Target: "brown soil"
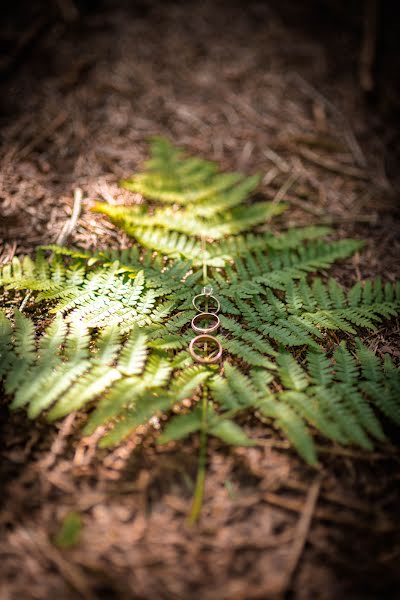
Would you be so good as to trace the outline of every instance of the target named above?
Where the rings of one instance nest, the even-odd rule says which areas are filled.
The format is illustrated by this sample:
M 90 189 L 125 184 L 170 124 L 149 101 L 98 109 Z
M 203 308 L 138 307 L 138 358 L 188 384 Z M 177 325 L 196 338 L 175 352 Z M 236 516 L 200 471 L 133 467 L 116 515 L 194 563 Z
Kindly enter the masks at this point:
M 94 11 L 82 8 L 74 21 L 68 21 L 70 2 L 26 4 L 18 25 L 29 37 L 16 48 L 11 23 L 1 43 L 15 49 L 1 66 L 2 144 L 0 174 L 2 261 L 22 252 L 32 252 L 37 244 L 55 242 L 72 209 L 72 191 L 78 186 L 84 190 L 85 209 L 69 241 L 87 247 L 127 244 L 127 240 L 103 219 L 85 210 L 95 198 L 129 200 L 129 194 L 117 188 L 118 179 L 136 170 L 146 155 L 146 137 L 159 133 L 203 156 L 219 161 L 224 168 L 263 173 L 263 193 L 273 198 L 284 193 L 292 208 L 281 219 L 281 224 L 333 223 L 339 235 L 366 238 L 366 250 L 334 269 L 344 284 L 378 274 L 392 282 L 400 271 L 393 156 L 386 151 L 393 139 L 392 128 L 381 119 L 379 110 L 367 108 L 357 78 L 360 37 L 343 28 L 334 36 L 321 15 L 311 35 L 306 8 L 300 23 L 278 3 L 210 2 L 112 3 Z M 230 449 L 212 440 L 209 445 L 205 503 L 199 525 L 191 529 L 186 523 L 197 466 L 197 438 L 159 449 L 149 434 L 141 444 L 133 438 L 112 453 L 95 452 L 95 438 L 79 440 L 80 415 L 70 416 L 57 427 L 28 422 L 23 414 L 9 415 L 5 404 L 2 409 L 1 476 L 3 488 L 0 596 L 8 600 L 86 599 L 185 600 L 260 600 L 286 596 L 299 600 L 384 599 L 398 598 L 400 539 L 396 510 L 399 498 L 399 452 L 388 446 L 371 455 L 323 446 L 319 473 L 307 468 L 271 429 L 264 448 Z M 63 552 L 51 543 L 63 518 L 71 510 L 81 511 L 84 526 L 79 546 Z M 364 337 L 375 350 L 398 356 L 399 323 L 395 321 Z M 244 424 L 254 435 L 267 434 L 249 418 Z

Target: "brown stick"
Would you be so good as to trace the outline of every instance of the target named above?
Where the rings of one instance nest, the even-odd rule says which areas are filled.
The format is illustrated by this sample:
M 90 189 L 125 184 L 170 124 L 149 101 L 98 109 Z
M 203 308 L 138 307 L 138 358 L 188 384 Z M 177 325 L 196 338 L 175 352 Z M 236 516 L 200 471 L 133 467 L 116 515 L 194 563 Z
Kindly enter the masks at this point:
M 64 245 L 67 239 L 71 234 L 75 228 L 80 214 L 82 202 L 82 191 L 79 187 L 74 190 L 74 202 L 71 217 L 64 225 L 56 241 L 56 244 L 61 246 Z
M 337 121 L 342 125 L 344 136 L 350 150 L 351 151 L 356 162 L 359 166 L 364 167 L 367 165 L 367 161 L 359 144 L 346 118 L 340 110 L 329 100 L 309 83 L 305 80 L 297 73 L 290 73 L 289 78 L 299 85 L 303 92 L 312 98 L 317 100 L 326 106 L 336 118 Z
M 320 499 L 330 503 L 336 504 L 352 510 L 361 512 L 370 515 L 372 512 L 371 504 L 363 502 L 356 499 L 333 493 L 320 491 Z M 282 488 L 286 488 L 292 490 L 300 492 L 306 492 L 308 488 L 307 484 L 297 480 L 289 480 L 282 483 Z
M 358 168 L 338 163 L 326 158 L 321 157 L 312 151 L 306 148 L 301 148 L 299 147 L 296 152 L 302 157 L 312 163 L 323 168 L 323 169 L 342 175 L 347 175 L 358 179 L 369 180 L 369 176 L 367 172 Z
M 272 201 L 273 204 L 277 204 L 283 200 L 288 192 L 296 182 L 298 180 L 299 176 L 298 174 L 291 174 L 288 178 L 279 189 L 276 193 Z
M 336 524 L 345 525 L 361 529 L 383 533 L 399 529 L 395 524 L 387 520 L 381 520 L 374 523 L 362 521 L 349 514 L 336 513 L 326 508 L 315 508 L 313 517 L 319 520 Z M 278 494 L 268 492 L 263 495 L 263 500 L 273 506 L 296 513 L 301 513 L 303 509 L 302 505 L 298 500 L 284 497 Z
M 306 544 L 312 521 L 319 495 L 321 486 L 322 477 L 319 473 L 311 485 L 309 489 L 303 509 L 297 525 L 294 541 L 292 545 L 282 586 L 282 595 L 285 595 L 292 585 L 294 575 L 297 569 Z

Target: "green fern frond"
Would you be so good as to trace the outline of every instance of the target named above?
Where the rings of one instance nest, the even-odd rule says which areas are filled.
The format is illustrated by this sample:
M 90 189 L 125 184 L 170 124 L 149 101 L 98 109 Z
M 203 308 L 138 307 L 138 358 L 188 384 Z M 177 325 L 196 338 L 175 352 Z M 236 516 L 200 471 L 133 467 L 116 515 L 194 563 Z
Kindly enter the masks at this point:
M 145 424 L 153 417 L 157 415 L 161 412 L 171 408 L 171 398 L 163 393 L 157 394 L 155 392 L 147 391 L 133 400 L 133 406 L 125 409 L 119 414 L 112 429 L 101 438 L 99 445 L 102 448 L 108 448 L 116 445 L 133 433 L 139 426 Z
M 95 252 L 52 245 L 39 248 L 35 258 L 15 258 L 0 270 L 0 285 L 7 289 L 8 298 L 20 290 L 31 290 L 30 299 L 42 304 L 53 320 L 44 332 L 36 329 L 32 320 L 16 311 L 13 324 L 0 313 L 0 373 L 12 409 L 25 408 L 30 418 L 58 419 L 78 409 L 89 414 L 83 434 L 91 435 L 99 426 L 100 446 L 111 447 L 148 422 L 162 428 L 159 443 L 181 439 L 195 432 L 215 436 L 229 444 L 251 445 L 256 444 L 235 421 L 237 414 L 248 410 L 280 431 L 309 465 L 317 465 L 315 434 L 341 444 L 370 450 L 376 441 L 386 441 L 382 417 L 400 425 L 400 374 L 388 355 L 383 361 L 357 339 L 354 346 L 350 338 L 359 328 L 373 330 L 383 320 L 399 314 L 400 284 L 383 283 L 380 278 L 355 284 L 348 292 L 334 278 L 326 279 L 326 272 L 335 262 L 349 256 L 363 245 L 357 240 L 325 241 L 331 230 L 323 227 L 294 228 L 278 234 L 265 231 L 267 221 L 287 208 L 283 203 L 275 204 L 253 196 L 260 179 L 235 173 L 221 174 L 214 163 L 189 157 L 159 137 L 152 141 L 151 156 L 143 171 L 122 184 L 144 197 L 143 205 L 115 206 L 99 203 L 94 207 L 135 239 L 131 249 L 108 249 Z M 192 298 L 201 292 L 202 280 L 212 287 L 221 304 L 220 328 L 216 336 L 223 348 L 224 367 L 195 365 L 187 349 L 194 334 L 189 324 L 194 315 Z M 339 343 L 333 353 L 327 354 L 326 333 L 331 330 L 347 336 L 348 344 Z
M 202 418 L 201 411 L 197 408 L 188 413 L 172 417 L 165 427 L 162 434 L 158 437 L 157 442 L 159 444 L 164 444 L 173 440 L 176 441 L 200 430 L 202 426 Z
M 287 208 L 285 204 L 266 201 L 261 201 L 246 205 L 245 200 L 255 189 L 260 181 L 258 175 L 246 178 L 237 173 L 221 174 L 209 162 L 191 158 L 184 158 L 182 152 L 177 150 L 166 141 L 158 138 L 154 140 L 151 146 L 152 158 L 148 161 L 144 172 L 122 182 L 122 186 L 141 195 L 150 200 L 175 206 L 155 206 L 150 210 L 143 205 L 125 206 L 113 206 L 103 203 L 96 203 L 92 210 L 105 214 L 109 217 L 111 221 L 136 239 L 142 245 L 167 255 L 187 258 L 193 261 L 199 260 L 203 253 L 202 246 L 195 242 L 196 238 L 206 238 L 218 240 L 230 235 L 236 235 L 268 221 L 271 217 L 280 214 Z M 205 257 L 211 266 L 222 266 L 225 258 L 211 257 Z
M 139 174 L 121 182 L 122 186 L 147 198 L 161 202 L 183 205 L 200 201 L 210 197 L 218 195 L 231 188 L 243 178 L 239 173 L 218 174 L 216 164 L 196 158 L 184 158 L 183 152 L 173 146 L 166 140 L 162 138 L 153 138 L 150 148 L 151 158 L 145 165 L 146 169 L 144 173 Z
M 304 418 L 328 437 L 343 443 L 355 444 L 365 449 L 372 449 L 371 437 L 383 441 L 385 437 L 378 419 L 378 411 L 383 412 L 395 422 L 398 418 L 399 405 L 394 403 L 389 387 L 379 384 L 383 377 L 383 368 L 376 356 L 373 361 L 375 366 L 372 376 L 374 383 L 370 387 L 371 377 L 364 369 L 361 376 L 359 369 L 368 352 L 359 342 L 358 351 L 353 355 L 341 344 L 334 354 L 332 362 L 320 352 L 308 351 L 308 360 L 309 376 L 293 357 L 286 353 L 277 357 L 277 361 L 280 366 L 278 373 L 285 388 L 299 392 L 306 396 L 308 410 L 313 406 L 314 416 L 300 409 L 301 396 L 284 392 L 279 394 L 280 399 L 289 403 L 292 408 L 302 413 Z M 373 393 L 374 385 L 379 387 L 380 397 Z
M 239 207 L 210 216 L 206 220 L 196 215 L 190 206 L 187 210 L 175 210 L 171 208 L 158 208 L 150 215 L 142 205 L 129 207 L 119 206 L 112 206 L 105 203 L 96 203 L 92 210 L 107 215 L 113 223 L 123 229 L 131 236 L 137 238 L 141 237 L 144 228 L 149 229 L 160 228 L 167 232 L 176 232 L 189 236 L 204 237 L 218 240 L 225 236 L 238 234 L 268 220 L 273 216 L 280 214 L 286 207 L 282 204 L 274 204 L 270 202 L 259 202 L 254 205 L 246 207 Z M 161 243 L 157 241 L 157 247 L 151 246 L 155 249 L 159 249 Z
M 130 376 L 140 374 L 146 361 L 148 351 L 147 348 L 147 336 L 139 329 L 131 331 L 122 351 L 121 352 L 117 365 L 120 372 L 125 375 Z
M 266 288 L 271 288 L 283 290 L 294 280 L 303 279 L 305 274 L 316 272 L 329 267 L 336 261 L 352 254 L 360 247 L 360 243 L 354 240 L 341 240 L 337 242 L 312 242 L 295 250 L 272 251 L 265 253 L 258 252 L 244 256 L 240 261 L 236 261 L 235 268 L 226 269 L 227 277 L 225 281 L 216 286 L 221 294 L 230 298 L 236 297 L 245 298 L 265 293 Z
M 11 409 L 26 407 L 29 417 L 34 418 L 44 411 L 48 420 L 52 421 L 97 402 L 98 406 L 90 418 L 85 431 L 92 432 L 98 425 L 105 425 L 123 415 L 128 408 L 132 412 L 136 400 L 147 394 L 159 394 L 168 381 L 172 371 L 171 362 L 157 351 L 150 351 L 147 345 L 146 335 L 139 329 L 133 330 L 122 344 L 122 331 L 114 325 L 104 329 L 94 342 L 94 346 L 89 351 L 90 337 L 85 330 L 75 324 L 69 325 L 60 315 L 51 323 L 40 338 L 35 339 L 33 322 L 16 310 L 14 328 L 4 316 L 1 321 L 2 364 L 4 368 L 4 386 L 7 394 L 14 394 Z M 175 380 L 177 399 L 183 394 L 189 394 L 211 374 L 202 368 L 194 367 L 184 372 Z M 175 400 L 172 386 L 167 400 L 171 404 Z
M 172 381 L 169 391 L 170 396 L 172 400 L 178 402 L 186 398 L 190 398 L 195 391 L 211 376 L 211 370 L 203 366 L 193 366 L 188 369 L 181 372 L 179 376 Z
M 210 419 L 208 433 L 220 439 L 227 444 L 231 445 L 244 446 L 244 447 L 257 445 L 256 440 L 249 438 L 241 427 L 233 421 L 229 419 L 216 418 L 214 419 Z
M 302 392 L 308 385 L 308 380 L 305 372 L 297 362 L 293 356 L 287 353 L 282 353 L 277 356 L 278 372 L 283 385 L 291 390 Z
M 3 379 L 4 375 L 8 370 L 10 366 L 12 359 L 12 326 L 10 322 L 0 310 L 0 378 Z
M 17 390 L 20 381 L 24 379 L 30 367 L 35 362 L 35 331 L 32 321 L 17 310 L 15 312 L 15 322 L 13 352 L 10 357 L 10 366 L 5 379 L 4 386 L 7 394 L 11 394 Z

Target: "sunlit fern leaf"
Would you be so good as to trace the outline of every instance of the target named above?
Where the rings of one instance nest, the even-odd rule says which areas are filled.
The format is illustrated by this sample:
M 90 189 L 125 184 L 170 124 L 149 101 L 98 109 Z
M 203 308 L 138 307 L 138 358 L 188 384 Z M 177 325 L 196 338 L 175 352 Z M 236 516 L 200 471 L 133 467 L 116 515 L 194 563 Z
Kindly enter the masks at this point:
M 139 377 L 128 377 L 116 381 L 112 387 L 102 397 L 99 401 L 96 408 L 91 414 L 83 431 L 84 435 L 91 435 L 98 427 L 106 425 L 114 420 L 120 413 L 124 411 L 126 407 L 133 403 L 141 388 Z
M 189 203 L 197 202 L 219 194 L 231 188 L 242 179 L 242 175 L 237 173 L 223 174 L 217 173 L 216 164 L 196 158 L 184 158 L 183 152 L 176 148 L 163 138 L 153 138 L 151 145 L 151 158 L 145 165 L 146 171 L 121 182 L 122 187 L 141 194 L 147 198 L 161 202 L 185 205 Z
M 97 341 L 96 358 L 97 361 L 102 364 L 108 364 L 112 363 L 120 349 L 121 339 L 121 332 L 117 325 L 114 324 L 102 330 Z M 125 345 L 123 352 L 127 349 Z
M 159 390 L 167 384 L 172 370 L 171 364 L 165 356 L 156 353 L 150 355 L 143 371 L 143 361 L 141 369 L 137 368 L 137 374 L 126 377 L 117 381 L 101 399 L 98 404 L 95 410 L 90 416 L 87 424 L 84 430 L 84 434 L 91 434 L 97 427 L 106 425 L 113 422 L 129 410 L 132 417 L 138 400 L 152 390 Z M 135 351 L 137 356 L 144 356 L 143 347 L 140 351 L 140 344 L 142 340 L 139 331 L 128 343 L 130 355 L 134 345 Z M 122 363 L 124 364 L 127 358 L 123 358 Z M 121 355 L 125 352 L 123 348 Z
M 149 356 L 143 376 L 147 389 L 163 388 L 167 385 L 173 368 L 171 360 L 167 357 L 165 353 L 156 351 Z
M 152 339 L 149 343 L 149 347 L 155 349 L 167 351 L 170 350 L 178 350 L 187 347 L 187 342 L 186 338 L 181 338 L 183 337 L 179 335 L 169 334 L 165 335 L 165 332 L 161 329 L 159 338 Z
M 147 343 L 147 336 L 139 329 L 135 329 L 130 332 L 128 339 L 121 351 L 117 366 L 120 372 L 125 375 L 131 376 L 140 374 L 145 364 L 148 352 Z
M 35 339 L 32 321 L 16 311 L 14 328 L 6 318 L 2 319 L 1 336 L 2 346 L 9 359 L 3 361 L 6 393 L 14 393 L 11 409 L 27 407 L 28 414 L 32 419 L 44 411 L 48 420 L 55 420 L 96 401 L 107 405 L 107 397 L 111 396 L 113 408 L 112 414 L 103 411 L 104 419 L 118 416 L 125 408 L 125 396 L 134 397 L 149 390 L 160 390 L 167 382 L 173 367 L 167 357 L 154 352 L 147 361 L 148 351 L 146 337 L 142 330 L 134 330 L 123 343 L 122 332 L 114 325 L 100 332 L 90 352 L 90 337 L 86 331 L 75 324 L 69 324 L 59 316 L 54 320 L 39 338 Z M 22 358 L 24 369 L 20 370 Z
M 121 265 L 118 260 L 111 262 L 108 256 L 91 255 L 77 251 L 75 255 L 60 249 L 59 256 L 50 257 L 46 273 L 46 281 L 39 273 L 37 279 L 33 268 L 33 282 L 25 278 L 18 279 L 18 288 L 29 289 L 34 292 L 38 292 L 35 298 L 37 302 L 54 302 L 52 311 L 61 312 L 72 321 L 79 321 L 86 327 L 103 327 L 113 323 L 121 325 L 127 331 L 137 324 L 142 326 L 165 321 L 175 304 L 189 295 L 198 278 L 197 274 L 190 274 L 190 265 L 179 261 L 156 268 L 157 262 L 143 260 L 143 269 L 135 269 L 135 273 L 128 271 L 125 265 Z M 42 253 L 39 251 L 37 260 L 41 271 Z M 64 259 L 65 263 L 59 261 L 62 255 L 66 255 Z
M 243 203 L 256 189 L 260 182 L 260 175 L 253 175 L 255 176 L 248 177 L 239 182 L 235 186 L 221 194 L 214 195 L 201 201 L 196 202 L 193 206 L 193 213 L 198 216 L 205 218 L 209 218 L 217 214 L 222 214 L 230 210 L 243 204 Z
M 21 259 L 15 255 L 11 262 L 3 266 L 1 270 L 0 285 L 7 289 L 25 289 L 24 286 L 20 287 L 20 281 L 28 281 L 33 282 L 38 272 L 38 258 L 34 264 L 30 257 L 25 256 Z
M 44 333 L 45 338 L 54 335 L 62 343 L 64 361 L 60 359 L 60 350 L 44 357 L 37 353 L 34 361 L 31 365 L 35 375 L 31 380 L 27 379 L 25 383 L 21 377 L 18 382 L 18 386 L 11 404 L 12 410 L 28 404 L 28 415 L 33 418 L 37 416 L 46 409 L 61 395 L 85 372 L 89 365 L 89 349 L 90 337 L 85 330 L 72 327 L 62 340 L 58 338 L 59 330 L 55 330 L 52 324 Z M 65 326 L 61 318 L 55 321 L 63 330 Z M 13 366 L 10 371 L 9 376 L 16 371 Z
M 184 158 L 182 152 L 177 150 L 165 140 L 156 138 L 151 145 L 152 158 L 146 164 L 147 169 L 142 173 L 122 182 L 123 187 L 140 194 L 148 200 L 175 205 L 165 207 L 155 206 L 150 211 L 144 205 L 124 206 L 114 206 L 103 203 L 96 203 L 93 207 L 94 211 L 106 214 L 112 221 L 145 246 L 172 256 L 181 256 L 194 260 L 204 252 L 201 246 L 192 242 L 201 237 L 217 240 L 229 235 L 236 235 L 268 221 L 272 216 L 280 214 L 286 209 L 286 204 L 267 201 L 259 201 L 246 204 L 246 199 L 256 188 L 260 179 L 258 175 L 246 178 L 237 173 L 219 174 L 209 162 L 191 158 Z M 222 266 L 225 258 L 205 257 L 211 266 Z
M 136 229 L 135 233 L 135 237 L 138 243 L 145 247 L 159 252 L 167 256 L 174 258 L 181 258 L 189 260 L 196 265 L 202 264 L 203 258 L 203 252 L 201 242 L 195 238 L 191 238 L 175 231 L 168 231 L 159 227 L 141 227 Z M 223 266 L 224 262 L 217 259 L 212 259 L 208 260 L 208 256 L 206 255 L 207 262 L 211 266 Z
M 116 381 L 120 378 L 120 374 L 117 369 L 113 369 L 106 365 L 97 364 L 93 364 L 87 372 L 81 375 L 79 379 L 56 403 L 48 412 L 47 418 L 50 422 L 61 418 L 76 410 L 80 409 L 90 402 L 92 402 L 96 399 Z
M 246 207 L 238 207 L 205 219 L 195 216 L 190 206 L 187 210 L 175 210 L 171 208 L 160 208 L 149 214 L 141 205 L 132 207 L 112 206 L 105 203 L 96 203 L 92 209 L 108 216 L 112 222 L 133 237 L 140 238 L 144 228 L 159 228 L 167 232 L 176 232 L 189 236 L 204 237 L 218 240 L 228 235 L 236 235 L 270 219 L 270 218 L 283 212 L 286 207 L 282 204 L 274 204 L 270 202 L 260 202 Z M 160 241 L 154 247 L 149 240 L 148 245 L 156 249 L 160 249 Z

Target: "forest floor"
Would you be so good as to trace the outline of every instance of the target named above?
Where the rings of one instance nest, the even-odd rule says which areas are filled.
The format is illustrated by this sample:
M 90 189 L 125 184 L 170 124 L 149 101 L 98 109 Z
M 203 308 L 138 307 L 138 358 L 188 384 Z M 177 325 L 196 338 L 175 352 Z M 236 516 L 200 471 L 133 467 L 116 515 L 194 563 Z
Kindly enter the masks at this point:
M 393 157 L 387 155 L 390 133 L 377 112 L 366 109 L 357 79 L 358 41 L 344 32 L 319 31 L 313 38 L 305 29 L 285 24 L 268 3 L 239 4 L 208 1 L 190 3 L 132 3 L 136 9 L 115 8 L 81 14 L 72 24 L 60 19 L 48 22 L 39 11 L 29 22 L 34 41 L 25 53 L 15 54 L 8 66 L 15 72 L 1 83 L 2 122 L 0 172 L 2 263 L 23 252 L 33 253 L 37 244 L 55 243 L 72 210 L 74 188 L 83 189 L 85 207 L 68 243 L 92 248 L 128 245 L 128 239 L 101 217 L 87 211 L 94 199 L 126 201 L 130 194 L 118 188 L 117 181 L 138 169 L 146 156 L 148 135 L 162 134 L 196 154 L 219 162 L 223 168 L 263 174 L 262 193 L 271 198 L 285 197 L 291 207 L 275 226 L 332 223 L 338 237 L 352 236 L 366 240 L 366 249 L 333 269 L 344 286 L 378 274 L 390 282 L 400 275 L 398 214 L 395 207 L 396 181 L 392 179 Z M 394 599 L 399 588 L 400 531 L 396 511 L 399 501 L 399 452 L 388 446 L 370 454 L 323 445 L 319 471 L 307 468 L 273 430 L 265 447 L 228 449 L 214 439 L 209 445 L 204 508 L 197 527 L 186 525 L 197 467 L 198 438 L 157 448 L 150 433 L 139 446 L 133 439 L 111 452 L 97 451 L 95 437 L 79 439 L 80 415 L 73 415 L 57 426 L 28 422 L 23 413 L 10 415 L 4 402 L 0 414 L 2 431 L 0 472 L 2 484 L 0 564 L 0 600 L 94 599 L 177 600 L 259 600 L 288 597 L 298 600 L 329 600 Z M 73 509 L 82 513 L 83 527 L 79 546 L 63 551 L 51 543 L 65 515 Z M 398 360 L 399 323 L 394 321 L 363 337 L 380 354 L 387 352 Z M 249 418 L 244 424 L 254 434 L 260 427 Z

